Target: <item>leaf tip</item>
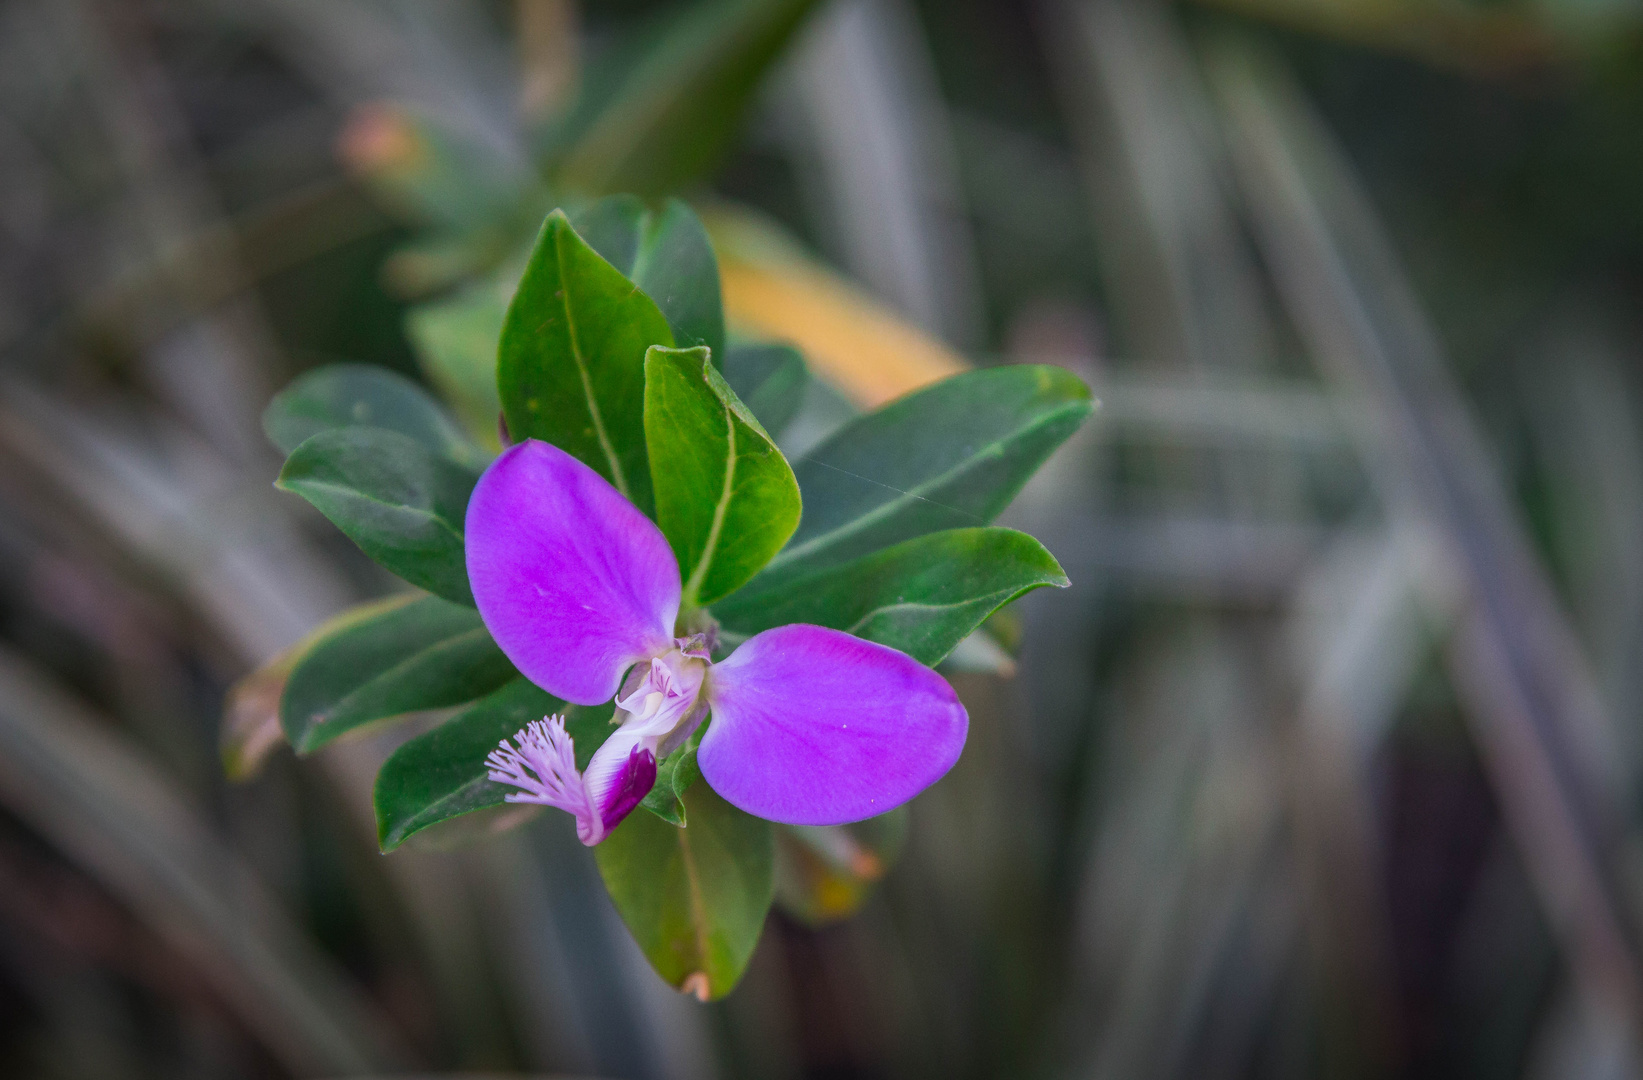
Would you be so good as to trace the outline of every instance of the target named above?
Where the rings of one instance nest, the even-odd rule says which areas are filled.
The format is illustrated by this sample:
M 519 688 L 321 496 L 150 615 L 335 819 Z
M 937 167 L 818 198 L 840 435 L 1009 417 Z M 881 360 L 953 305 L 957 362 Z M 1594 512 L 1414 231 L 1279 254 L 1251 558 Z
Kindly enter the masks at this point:
M 688 975 L 679 986 L 681 992 L 694 997 L 700 1002 L 705 1003 L 711 1000 L 711 985 L 708 975 L 702 971 L 697 971 Z

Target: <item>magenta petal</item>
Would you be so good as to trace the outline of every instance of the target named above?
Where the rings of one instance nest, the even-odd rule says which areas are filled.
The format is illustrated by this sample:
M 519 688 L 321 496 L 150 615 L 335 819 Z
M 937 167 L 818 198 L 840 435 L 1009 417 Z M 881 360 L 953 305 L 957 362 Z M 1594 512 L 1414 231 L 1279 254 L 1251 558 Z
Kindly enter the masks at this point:
M 595 471 L 555 446 L 530 439 L 505 451 L 482 475 L 468 504 L 465 529 L 467 567 L 475 602 L 492 637 L 523 675 L 552 694 L 577 704 L 597 704 L 613 698 L 626 667 L 668 649 L 681 595 L 676 559 L 659 529 Z
M 742 810 L 779 823 L 810 825 L 842 824 L 883 813 L 910 799 L 945 774 L 961 754 L 967 733 L 968 715 L 946 680 L 902 652 L 829 629 L 796 623 L 754 635 L 708 674 L 712 718 L 697 755 L 702 774 L 717 793 Z
M 605 796 L 599 810 L 604 830 L 607 834 L 629 814 L 646 796 L 654 786 L 657 774 L 657 760 L 650 750 L 635 746 L 631 751 L 618 777 Z

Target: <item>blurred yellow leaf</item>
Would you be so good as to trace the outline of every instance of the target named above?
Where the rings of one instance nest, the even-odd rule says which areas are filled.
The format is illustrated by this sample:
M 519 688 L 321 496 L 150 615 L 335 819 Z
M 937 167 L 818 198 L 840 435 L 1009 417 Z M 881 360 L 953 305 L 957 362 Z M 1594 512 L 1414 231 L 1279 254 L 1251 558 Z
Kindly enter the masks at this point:
M 756 337 L 789 342 L 801 348 L 811 369 L 863 408 L 873 408 L 911 391 L 969 368 L 965 360 L 808 256 L 774 224 L 746 210 L 719 205 L 701 213 L 719 258 L 727 321 L 739 332 Z

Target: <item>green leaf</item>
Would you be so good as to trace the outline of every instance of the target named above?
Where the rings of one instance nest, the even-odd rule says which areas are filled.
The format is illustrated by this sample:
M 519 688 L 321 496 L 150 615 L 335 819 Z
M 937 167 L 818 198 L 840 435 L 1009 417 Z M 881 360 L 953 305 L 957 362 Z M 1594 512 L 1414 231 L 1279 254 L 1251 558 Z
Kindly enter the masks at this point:
M 280 699 L 280 723 L 293 747 L 305 754 L 363 723 L 422 710 L 449 707 L 479 698 L 517 675 L 472 608 L 435 597 L 395 598 L 368 615 L 349 621 L 307 648 L 289 675 Z
M 378 772 L 373 793 L 380 848 L 385 852 L 393 850 L 414 834 L 434 824 L 481 809 L 501 805 L 513 788 L 488 780 L 485 757 L 529 723 L 562 709 L 563 702 L 518 676 L 464 712 L 435 729 L 406 742 L 391 755 Z
M 650 299 L 578 236 L 561 210 L 547 217 L 503 325 L 499 350 L 498 386 L 509 433 L 515 441 L 535 437 L 554 444 L 591 466 L 647 514 L 652 505 L 643 418 L 646 350 L 651 346 L 674 344 L 666 319 Z
M 991 527 L 949 530 L 918 537 L 864 557 L 791 580 L 769 591 L 742 590 L 714 607 L 713 612 L 727 630 L 748 635 L 788 623 L 807 623 L 834 628 L 901 650 L 929 666 L 939 662 L 997 609 L 1029 590 L 1045 586 L 1065 587 L 1069 582 L 1054 558 L 1034 537 L 1008 528 Z
M 602 199 L 575 214 L 573 228 L 589 245 L 650 297 L 665 316 L 679 347 L 707 346 L 717 364 L 725 353 L 725 332 L 718 265 L 705 228 L 686 204 L 672 198 L 654 210 L 634 195 L 617 195 Z
M 659 762 L 654 786 L 641 803 L 642 807 L 673 825 L 683 827 L 687 824 L 683 800 L 684 793 L 701 777 L 697 761 L 697 751 L 703 728 L 698 728 L 688 742 Z
M 719 363 L 723 375 L 737 395 L 772 436 L 779 437 L 798 412 L 802 405 L 809 378 L 801 353 L 794 347 L 781 344 L 739 344 L 728 347 Z
M 467 502 L 478 474 L 432 453 L 407 435 L 381 428 L 353 427 L 324 430 L 301 443 L 286 461 L 276 485 L 308 500 L 378 563 L 414 585 L 451 600 L 472 604 L 465 565 L 463 525 Z
M 567 189 L 598 193 L 630 191 L 656 196 L 678 190 L 707 174 L 718 162 L 739 128 L 754 91 L 817 0 L 721 0 L 686 6 L 677 17 L 645 34 L 637 48 L 618 50 L 613 63 L 596 60 L 572 113 L 552 136 L 550 174 Z
M 721 998 L 734 987 L 751 956 L 773 897 L 774 844 L 771 824 L 730 806 L 705 783 L 696 783 L 683 796 L 689 828 L 676 827 L 649 813 L 632 813 L 594 850 L 600 871 L 619 913 L 657 973 L 671 984 L 705 1001 Z
M 800 518 L 800 490 L 786 459 L 712 365 L 706 348 L 682 350 L 652 347 L 646 355 L 644 421 L 659 524 L 677 556 L 683 579 L 682 609 L 688 611 L 730 593 L 758 572 L 792 533 Z
M 485 758 L 505 739 L 510 739 L 530 722 L 562 712 L 576 747 L 577 767 L 582 769 L 610 732 L 611 706 L 572 707 L 518 676 L 442 725 L 405 743 L 388 758 L 375 779 L 374 800 L 381 850 L 391 851 L 419 831 L 458 816 L 505 804 L 505 796 L 517 789 L 488 780 Z
M 302 375 L 273 398 L 263 413 L 262 422 L 267 437 L 287 456 L 309 437 L 321 431 L 352 426 L 369 426 L 391 430 L 406 435 L 430 451 L 474 468 L 483 468 L 486 458 L 436 400 L 413 381 L 378 366 L 359 364 L 337 364 L 318 368 Z
M 871 894 L 873 888 L 895 862 L 906 839 L 908 819 L 905 805 L 875 818 L 843 826 L 776 826 L 776 904 L 788 915 L 815 929 L 852 916 Z
M 942 529 L 985 525 L 1004 508 L 1048 455 L 1073 433 L 1094 406 L 1088 388 L 1071 373 L 1053 366 L 1014 365 L 962 373 L 902 398 L 845 425 L 794 465 L 804 499 L 804 518 L 788 546 L 773 559 L 756 585 L 761 591 L 820 568 L 852 559 L 890 544 Z
M 353 626 L 402 607 L 416 599 L 415 594 L 400 594 L 360 604 L 335 615 L 229 688 L 218 737 L 226 775 L 236 781 L 249 779 L 259 771 L 268 754 L 287 741 L 281 721 L 281 703 L 292 672 L 316 647 Z
M 501 410 L 497 386 L 498 345 L 512 288 L 511 280 L 505 290 L 496 282 L 487 282 L 464 290 L 450 299 L 419 305 L 406 315 L 406 331 L 427 379 L 453 407 L 469 429 L 489 446 L 494 441 Z

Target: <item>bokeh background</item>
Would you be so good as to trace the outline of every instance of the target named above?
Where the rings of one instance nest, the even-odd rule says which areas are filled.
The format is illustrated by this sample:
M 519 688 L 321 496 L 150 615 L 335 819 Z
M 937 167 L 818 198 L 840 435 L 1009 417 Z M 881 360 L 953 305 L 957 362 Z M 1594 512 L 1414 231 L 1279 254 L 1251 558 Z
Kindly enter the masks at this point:
M 1622 1078 L 1643 1071 L 1643 8 L 1634 0 L 713 0 L 0 0 L 0 1076 L 74 1080 L 484 1073 L 649 1078 Z M 789 881 L 742 986 L 724 1002 L 699 1007 L 650 975 L 561 814 L 466 846 L 376 853 L 368 783 L 403 727 L 225 778 L 268 709 L 268 685 L 242 680 L 334 612 L 395 587 L 303 504 L 270 488 L 279 463 L 257 426 L 266 399 L 299 371 L 338 359 L 385 364 L 459 397 L 480 387 L 511 260 L 557 200 L 609 190 L 683 194 L 713 222 L 734 326 L 801 344 L 816 378 L 790 450 L 848 415 L 965 364 L 1059 362 L 1089 380 L 1103 406 L 1008 512 L 1058 554 L 1074 586 L 1030 597 L 948 670 L 974 717 L 965 760 L 917 803 L 893 867 L 845 851 L 825 884 Z

